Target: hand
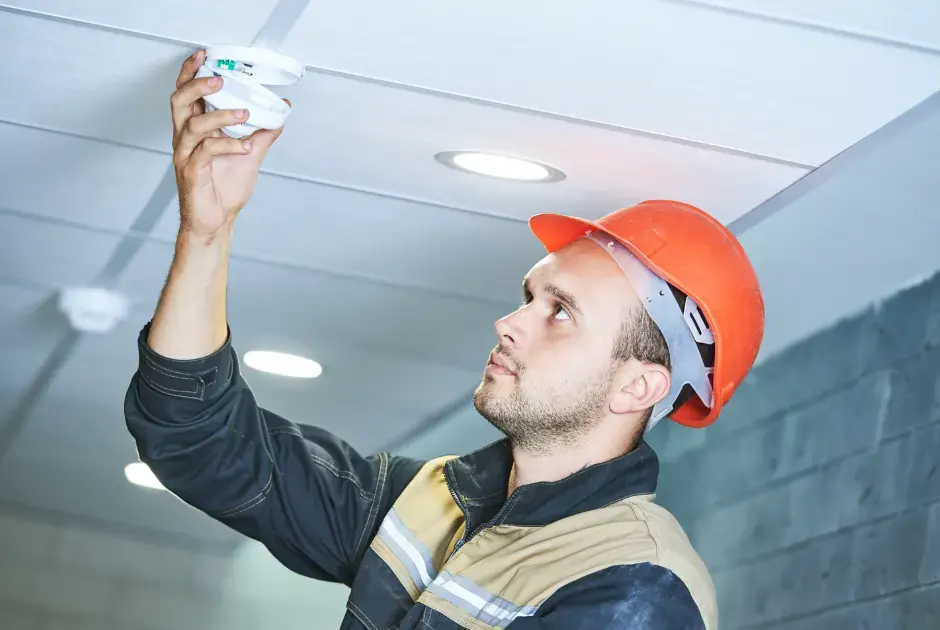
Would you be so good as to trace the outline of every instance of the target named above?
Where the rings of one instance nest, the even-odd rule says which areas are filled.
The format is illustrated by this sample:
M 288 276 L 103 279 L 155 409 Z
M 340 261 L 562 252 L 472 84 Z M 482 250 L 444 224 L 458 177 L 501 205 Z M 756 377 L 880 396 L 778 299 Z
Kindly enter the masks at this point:
M 198 237 L 211 239 L 222 230 L 230 227 L 240 210 L 247 204 L 256 183 L 261 163 L 282 130 L 260 130 L 243 139 L 230 138 L 222 133 L 221 128 L 247 121 L 247 110 L 222 110 L 206 113 L 202 97 L 217 91 L 222 87 L 222 77 L 193 78 L 206 57 L 201 49 L 183 63 L 171 101 L 173 128 L 173 159 L 179 192 L 181 230 Z

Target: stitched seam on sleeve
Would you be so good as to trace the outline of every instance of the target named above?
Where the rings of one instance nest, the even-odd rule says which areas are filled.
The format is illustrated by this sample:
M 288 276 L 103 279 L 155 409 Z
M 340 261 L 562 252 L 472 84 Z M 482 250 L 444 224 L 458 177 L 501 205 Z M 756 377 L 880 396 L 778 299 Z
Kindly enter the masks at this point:
M 218 518 L 223 518 L 237 515 L 250 509 L 262 503 L 267 497 L 273 485 L 273 474 L 259 493 L 241 504 L 218 514 Z
M 311 460 L 329 471 L 335 476 L 351 482 L 356 486 L 359 496 L 367 501 L 373 501 L 373 495 L 362 488 L 360 480 L 353 474 L 339 469 L 329 461 L 311 453 L 307 453 Z M 303 439 L 303 435 L 294 427 L 277 427 L 269 429 L 268 433 L 272 436 L 286 434 Z
M 356 618 L 371 630 L 379 630 L 379 629 L 354 602 L 350 600 L 348 606 L 350 610 Z
M 389 464 L 389 459 L 387 454 L 383 452 L 379 454 L 379 473 L 369 515 L 367 521 L 360 534 L 359 541 L 357 542 L 354 560 L 357 564 L 364 552 L 363 544 L 370 542 L 366 539 L 366 532 L 371 531 L 377 517 L 378 507 L 387 484 Z

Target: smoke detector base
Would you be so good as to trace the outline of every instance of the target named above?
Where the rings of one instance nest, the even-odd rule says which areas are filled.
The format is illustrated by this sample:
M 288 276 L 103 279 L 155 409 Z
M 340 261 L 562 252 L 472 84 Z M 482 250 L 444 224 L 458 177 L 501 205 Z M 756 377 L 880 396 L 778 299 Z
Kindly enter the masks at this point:
M 105 288 L 89 287 L 67 288 L 60 293 L 58 306 L 68 319 L 71 326 L 79 332 L 100 334 L 109 332 L 127 317 L 130 309 L 130 302 L 128 298 L 117 292 Z

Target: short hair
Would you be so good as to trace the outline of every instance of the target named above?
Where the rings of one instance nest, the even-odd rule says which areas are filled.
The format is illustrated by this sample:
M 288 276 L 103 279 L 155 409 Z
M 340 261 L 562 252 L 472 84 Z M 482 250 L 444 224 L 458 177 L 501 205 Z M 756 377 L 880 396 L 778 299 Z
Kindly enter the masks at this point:
M 642 362 L 660 365 L 671 371 L 672 367 L 667 341 L 659 328 L 642 305 L 635 305 L 623 319 L 619 333 L 612 350 L 612 358 L 615 364 L 621 364 L 632 359 Z M 706 367 L 712 367 L 714 363 L 714 346 L 705 344 L 697 344 Z M 690 385 L 685 385 L 674 403 L 672 411 L 674 412 L 695 394 Z M 685 308 L 687 296 L 675 287 L 668 285 L 681 308 Z M 640 433 L 635 438 L 641 437 L 652 415 L 653 408 L 649 408 L 645 413 L 640 426 Z M 699 309 L 699 314 L 704 322 L 704 315 Z

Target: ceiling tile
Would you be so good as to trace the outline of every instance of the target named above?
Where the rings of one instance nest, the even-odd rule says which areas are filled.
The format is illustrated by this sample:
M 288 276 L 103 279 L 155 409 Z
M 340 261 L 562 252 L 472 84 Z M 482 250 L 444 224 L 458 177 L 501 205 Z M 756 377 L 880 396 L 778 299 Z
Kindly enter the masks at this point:
M 671 197 L 701 206 L 724 222 L 730 222 L 805 173 L 806 169 L 649 138 L 504 110 L 324 76 L 309 75 L 303 82 L 284 91 L 296 107 L 265 165 L 269 171 L 341 183 L 354 183 L 363 188 L 525 219 L 535 212 L 560 210 L 596 217 L 641 199 Z M 544 162 L 566 173 L 566 180 L 545 184 L 497 180 L 443 167 L 433 158 L 439 152 L 453 150 L 481 150 L 512 154 Z
M 5 235 L 4 246 L 0 248 L 0 268 L 6 276 L 52 287 L 63 287 L 71 285 L 83 285 L 91 280 L 98 274 L 119 242 L 119 237 L 51 222 L 7 214 L 0 212 L 0 233 Z
M 864 4 L 864 10 L 859 10 L 858 0 L 792 0 L 782 3 L 777 0 L 696 0 L 701 4 L 734 9 L 756 14 L 857 33 L 940 50 L 940 5 L 934 0 L 867 0 Z
M 820 164 L 930 95 L 940 79 L 940 59 L 933 56 L 679 3 L 657 1 L 612 3 L 600 0 L 558 4 L 549 12 L 539 0 L 504 1 L 486 0 L 463 5 L 412 0 L 386 4 L 357 0 L 327 6 L 312 2 L 284 44 L 284 50 L 315 66 L 659 133 L 813 165 Z
M 55 305 L 49 303 L 50 292 L 0 284 L 0 355 L 3 359 L 0 363 L 0 426 L 9 420 L 9 415 L 64 332 L 61 319 L 49 316 Z
M 114 231 L 125 231 L 130 227 L 170 165 L 170 156 L 47 132 L 17 125 L 0 123 L 0 145 L 17 148 L 16 152 L 6 152 L 0 159 L 0 170 L 3 174 L 4 185 L 0 189 L 0 207 L 70 222 L 75 222 Z
M 381 281 L 429 288 L 445 293 L 510 303 L 519 299 L 522 276 L 545 252 L 524 221 L 503 219 L 329 187 L 281 177 L 262 174 L 251 202 L 239 216 L 233 252 L 265 260 L 372 278 Z M 178 230 L 178 206 L 174 203 L 155 232 L 160 238 L 173 240 Z
M 595 217 L 649 197 L 672 197 L 703 207 L 724 222 L 731 221 L 806 173 L 804 169 L 752 158 L 472 104 L 310 73 L 300 85 L 284 91 L 296 104 L 286 131 L 265 162 L 267 170 L 521 219 L 535 212 L 560 210 Z M 170 134 L 168 98 L 185 51 L 174 46 L 17 16 L 7 16 L 0 28 L 9 30 L 9 38 L 0 37 L 0 51 L 6 56 L 32 55 L 30 67 L 13 66 L 11 97 L 0 96 L 0 118 L 169 152 Z M 530 184 L 493 180 L 445 168 L 432 159 L 438 151 L 476 149 L 507 152 L 542 160 L 566 172 L 567 180 L 553 184 Z M 71 46 L 83 51 L 74 74 L 82 80 L 61 80 L 61 58 Z M 133 68 L 113 64 L 113 49 L 142 61 Z M 36 38 L 57 42 L 37 54 L 30 51 Z M 60 100 L 47 99 L 52 92 L 62 95 Z
M 29 63 L 7 64 L 3 82 L 8 89 L 0 90 L 0 119 L 79 134 L 86 137 L 98 137 L 123 140 L 132 144 L 171 151 L 171 135 L 169 101 L 181 64 L 191 50 L 185 46 L 154 41 L 9 13 L 0 13 L 0 55 L 7 59 L 29 59 Z
M 477 374 L 495 341 L 493 322 L 515 307 L 514 303 L 486 302 L 341 277 L 251 260 L 232 259 L 229 275 L 228 310 L 232 321 L 234 342 L 241 347 L 241 328 L 262 331 L 310 332 L 316 338 L 324 338 L 353 352 L 375 353 L 464 369 Z M 145 246 L 121 279 L 120 287 L 138 301 L 145 312 L 156 302 L 172 258 L 173 245 L 153 242 Z M 306 336 L 288 341 L 301 343 Z
M 143 33 L 205 44 L 249 44 L 276 4 L 278 0 L 202 0 L 195 2 L 188 0 L 149 0 L 145 2 L 127 2 L 123 0 L 95 0 L 79 2 L 72 0 L 6 0 L 5 5 L 19 8 Z

